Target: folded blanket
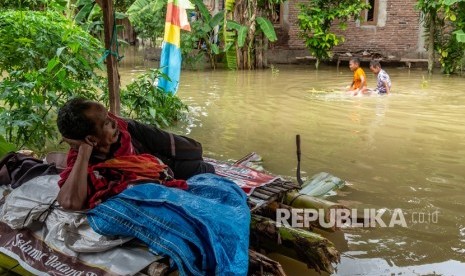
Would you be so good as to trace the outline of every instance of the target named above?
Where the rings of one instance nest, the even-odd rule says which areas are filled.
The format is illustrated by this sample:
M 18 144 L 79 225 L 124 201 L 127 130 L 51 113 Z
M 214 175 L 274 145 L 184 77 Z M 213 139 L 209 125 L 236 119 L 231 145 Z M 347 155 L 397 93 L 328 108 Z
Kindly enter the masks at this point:
M 250 212 L 246 202 L 246 195 L 234 182 L 212 174 L 202 174 L 193 177 L 188 180 L 189 187 L 187 191 L 176 189 L 154 184 L 141 184 L 127 189 L 121 193 L 100 204 L 95 208 L 88 212 L 88 219 L 91 226 L 95 231 L 103 235 L 116 235 L 136 237 L 145 242 L 154 253 L 168 255 L 173 259 L 182 275 L 246 275 L 248 268 L 248 255 Z

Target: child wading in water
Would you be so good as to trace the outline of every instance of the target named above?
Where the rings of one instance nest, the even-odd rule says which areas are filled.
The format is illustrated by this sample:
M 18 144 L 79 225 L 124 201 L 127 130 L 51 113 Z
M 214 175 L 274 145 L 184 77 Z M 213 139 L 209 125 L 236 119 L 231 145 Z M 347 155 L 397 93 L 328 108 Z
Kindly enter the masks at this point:
M 381 68 L 381 65 L 379 61 L 373 60 L 370 63 L 370 69 L 377 77 L 377 86 L 374 91 L 375 92 L 379 94 L 389 94 L 391 90 L 391 80 L 389 76 L 386 71 Z
M 353 94 L 355 96 L 359 94 L 360 93 L 366 93 L 367 91 L 366 75 L 364 71 L 360 66 L 360 60 L 357 58 L 351 58 L 349 62 L 349 66 L 350 70 L 354 72 L 353 81 L 349 88 L 349 92 Z

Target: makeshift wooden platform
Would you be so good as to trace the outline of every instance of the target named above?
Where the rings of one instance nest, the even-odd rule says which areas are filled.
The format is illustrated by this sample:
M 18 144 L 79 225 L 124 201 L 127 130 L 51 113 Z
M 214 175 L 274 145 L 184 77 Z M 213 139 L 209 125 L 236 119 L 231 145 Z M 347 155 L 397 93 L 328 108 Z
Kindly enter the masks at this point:
M 295 190 L 300 189 L 299 185 L 290 181 L 279 179 L 277 179 L 271 183 L 261 187 L 255 189 L 253 193 L 248 198 L 250 207 L 252 212 L 260 208 L 261 207 L 269 205 L 272 202 L 279 200 L 284 197 L 286 193 Z

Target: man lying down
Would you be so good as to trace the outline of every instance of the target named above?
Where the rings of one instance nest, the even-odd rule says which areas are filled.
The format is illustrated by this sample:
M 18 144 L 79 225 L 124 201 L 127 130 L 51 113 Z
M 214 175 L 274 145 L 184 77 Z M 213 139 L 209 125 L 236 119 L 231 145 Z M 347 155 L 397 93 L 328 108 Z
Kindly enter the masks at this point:
M 152 252 L 161 255 L 167 255 L 173 260 L 182 275 L 247 275 L 250 214 L 246 201 L 246 194 L 233 182 L 213 174 L 214 170 L 212 165 L 203 161 L 201 144 L 192 139 L 168 133 L 155 127 L 143 124 L 133 120 L 121 118 L 111 113 L 100 103 L 81 98 L 69 100 L 59 111 L 57 121 L 58 128 L 64 139 L 70 146 L 67 158 L 67 168 L 61 173 L 59 182 L 60 190 L 56 201 L 65 209 L 74 210 L 87 210 L 88 222 L 94 230 L 102 235 L 125 236 L 135 237 L 146 243 Z

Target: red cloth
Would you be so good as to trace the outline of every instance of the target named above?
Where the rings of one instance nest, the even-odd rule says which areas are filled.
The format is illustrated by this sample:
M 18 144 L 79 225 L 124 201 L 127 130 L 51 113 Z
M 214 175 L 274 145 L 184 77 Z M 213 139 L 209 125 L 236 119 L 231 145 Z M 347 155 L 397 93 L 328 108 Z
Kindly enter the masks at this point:
M 187 185 L 186 181 L 182 180 L 164 181 L 160 179 L 167 166 L 163 164 L 154 156 L 148 154 L 120 156 L 89 167 L 88 170 L 93 188 L 95 191 L 88 199 L 88 204 L 91 209 L 102 201 L 125 190 L 130 183 L 139 182 L 145 180 L 159 182 L 167 186 L 183 189 L 187 189 Z
M 127 129 L 127 122 L 109 112 L 110 117 L 116 120 L 120 134 L 120 147 L 113 153 L 113 158 L 96 164 L 89 164 L 88 171 L 90 177 L 90 181 L 87 192 L 87 207 L 93 208 L 99 203 L 109 197 L 117 194 L 126 189 L 129 183 L 144 180 L 156 180 L 169 187 L 174 187 L 182 189 L 187 189 L 187 183 L 183 180 L 160 181 L 160 175 L 167 166 L 163 164 L 154 156 L 147 154 L 136 155 L 131 142 L 131 137 Z M 71 148 L 68 153 L 67 160 L 67 167 L 60 175 L 60 179 L 58 184 L 61 188 L 69 176 L 77 158 L 78 151 Z

